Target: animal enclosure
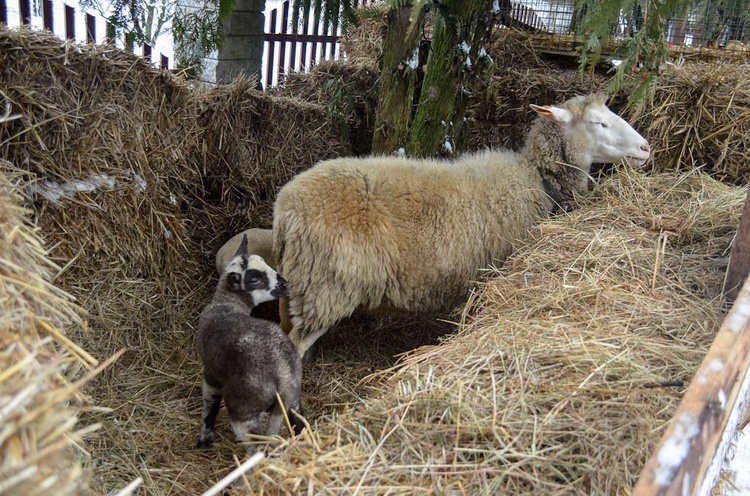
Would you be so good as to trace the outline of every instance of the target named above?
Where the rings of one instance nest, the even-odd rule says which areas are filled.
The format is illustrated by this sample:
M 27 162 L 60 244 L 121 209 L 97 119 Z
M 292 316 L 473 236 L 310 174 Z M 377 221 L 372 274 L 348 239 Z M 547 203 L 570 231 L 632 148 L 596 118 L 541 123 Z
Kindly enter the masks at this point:
M 216 285 L 215 253 L 227 239 L 248 227 L 270 227 L 272 202 L 283 183 L 320 160 L 353 154 L 353 136 L 367 136 L 374 74 L 371 62 L 353 56 L 347 64 L 327 63 L 292 79 L 283 91 L 266 95 L 244 80 L 206 92 L 113 47 L 69 47 L 49 34 L 1 29 L 0 34 L 0 132 L 4 195 L 0 202 L 0 305 L 23 304 L 32 317 L 17 320 L 3 306 L 0 393 L 5 405 L 0 486 L 24 494 L 42 494 L 51 483 L 64 494 L 117 492 L 136 482 L 142 495 L 199 495 L 231 470 L 239 453 L 225 415 L 217 420 L 215 446 L 208 452 L 196 451 L 200 411 L 200 365 L 194 343 L 198 317 Z M 723 277 L 747 189 L 747 138 L 750 134 L 750 79 L 747 65 L 702 63 L 671 67 L 657 90 L 657 106 L 632 124 L 653 145 L 655 158 L 644 170 L 620 166 L 596 178 L 596 186 L 570 213 L 545 221 L 504 265 L 487 270 L 477 292 L 447 315 L 428 319 L 371 318 L 344 322 L 323 338 L 320 359 L 304 369 L 303 389 L 311 430 L 290 441 L 287 437 L 248 480 L 253 491 L 266 493 L 537 493 L 614 494 L 630 491 L 705 354 L 724 316 Z M 499 66 L 471 104 L 471 150 L 492 146 L 518 148 L 532 118 L 528 103 L 555 103 L 605 87 L 602 75 L 588 79 L 536 56 L 526 36 L 502 32 L 488 49 Z M 326 93 L 334 86 L 348 96 L 333 113 Z M 626 116 L 620 95 L 609 106 Z

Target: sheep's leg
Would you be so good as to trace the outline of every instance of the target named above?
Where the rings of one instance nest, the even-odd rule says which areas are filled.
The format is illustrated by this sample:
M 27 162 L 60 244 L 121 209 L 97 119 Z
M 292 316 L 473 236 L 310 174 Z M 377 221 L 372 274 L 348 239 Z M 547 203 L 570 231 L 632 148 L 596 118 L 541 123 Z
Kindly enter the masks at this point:
M 204 379 L 202 389 L 202 393 L 203 403 L 201 421 L 201 432 L 199 440 L 196 447 L 201 449 L 210 447 L 214 440 L 214 430 L 215 422 L 221 403 L 222 396 L 220 389 L 210 386 Z
M 299 435 L 305 428 L 305 424 L 300 416 L 294 410 L 290 408 L 287 412 L 294 434 L 295 435 Z
M 295 334 L 296 340 L 292 336 L 296 330 L 295 328 L 290 336 L 297 349 L 299 355 L 305 363 L 309 363 L 315 355 L 316 351 L 315 349 L 311 349 L 316 342 L 326 331 L 326 329 L 317 330 L 306 335 L 302 338 L 298 334 Z M 311 350 L 310 355 L 307 354 L 308 350 Z
M 291 318 L 289 312 L 289 297 L 283 297 L 279 299 L 279 312 L 280 324 L 282 329 L 285 333 L 289 334 L 292 329 L 292 325 Z

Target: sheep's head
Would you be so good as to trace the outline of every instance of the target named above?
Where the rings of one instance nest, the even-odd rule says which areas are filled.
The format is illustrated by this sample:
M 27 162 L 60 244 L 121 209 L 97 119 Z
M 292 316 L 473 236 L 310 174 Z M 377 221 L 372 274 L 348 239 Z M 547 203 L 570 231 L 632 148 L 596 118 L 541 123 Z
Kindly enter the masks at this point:
M 219 283 L 228 292 L 238 294 L 244 299 L 251 298 L 251 306 L 255 306 L 261 303 L 274 300 L 288 295 L 288 288 L 287 281 L 282 277 L 259 256 L 246 254 L 247 246 L 247 240 L 245 236 L 235 256 L 227 266 Z
M 593 163 L 616 163 L 623 159 L 633 165 L 642 165 L 651 157 L 651 150 L 647 141 L 622 118 L 607 108 L 605 104 L 606 95 L 600 94 L 573 98 L 559 107 L 530 105 L 537 113 L 558 125 L 568 137 L 568 142 L 573 149 L 571 155 L 579 155 L 580 162 L 573 165 L 589 165 Z
M 559 195 L 559 199 L 565 202 L 588 189 L 588 176 L 592 163 L 615 163 L 623 160 L 636 165 L 642 165 L 650 158 L 651 152 L 648 142 L 623 119 L 605 107 L 606 94 L 575 97 L 558 106 L 530 106 L 542 117 L 532 128 L 528 136 L 524 154 L 536 166 L 543 177 Z

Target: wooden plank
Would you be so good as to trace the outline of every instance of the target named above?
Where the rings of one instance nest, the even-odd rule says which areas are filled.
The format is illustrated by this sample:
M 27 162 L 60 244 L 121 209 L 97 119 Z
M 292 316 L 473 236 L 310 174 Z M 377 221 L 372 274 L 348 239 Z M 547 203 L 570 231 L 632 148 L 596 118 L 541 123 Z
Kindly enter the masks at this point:
M 745 201 L 739 227 L 733 245 L 726 277 L 725 288 L 726 297 L 730 302 L 734 300 L 745 281 L 750 273 L 750 188 Z
M 723 323 L 709 351 L 695 375 L 664 435 L 649 459 L 633 491 L 634 496 L 669 495 L 699 495 L 709 494 L 716 481 L 729 444 L 737 432 L 750 388 L 750 376 L 747 371 L 750 364 L 750 284 L 746 282 L 737 296 L 733 306 Z

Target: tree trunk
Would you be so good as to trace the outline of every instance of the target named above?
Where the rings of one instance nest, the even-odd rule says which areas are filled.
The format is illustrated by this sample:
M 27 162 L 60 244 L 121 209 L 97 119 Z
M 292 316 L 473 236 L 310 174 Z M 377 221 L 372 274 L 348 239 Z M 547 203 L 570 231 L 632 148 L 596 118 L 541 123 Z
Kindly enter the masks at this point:
M 493 23 L 491 11 L 493 0 L 445 0 L 433 4 L 434 30 L 426 72 L 415 117 L 412 123 L 407 149 L 410 154 L 423 157 L 436 155 L 453 156 L 463 144 L 464 116 L 472 81 L 482 72 L 489 60 L 482 47 L 489 38 Z
M 386 48 L 384 53 L 378 102 L 376 112 L 375 129 L 372 147 L 372 154 L 387 154 L 405 146 L 407 141 L 419 61 L 418 48 L 423 13 L 421 9 L 417 14 L 419 18 L 412 23 L 412 6 L 403 5 L 390 10 L 387 17 L 388 26 L 384 44 Z

